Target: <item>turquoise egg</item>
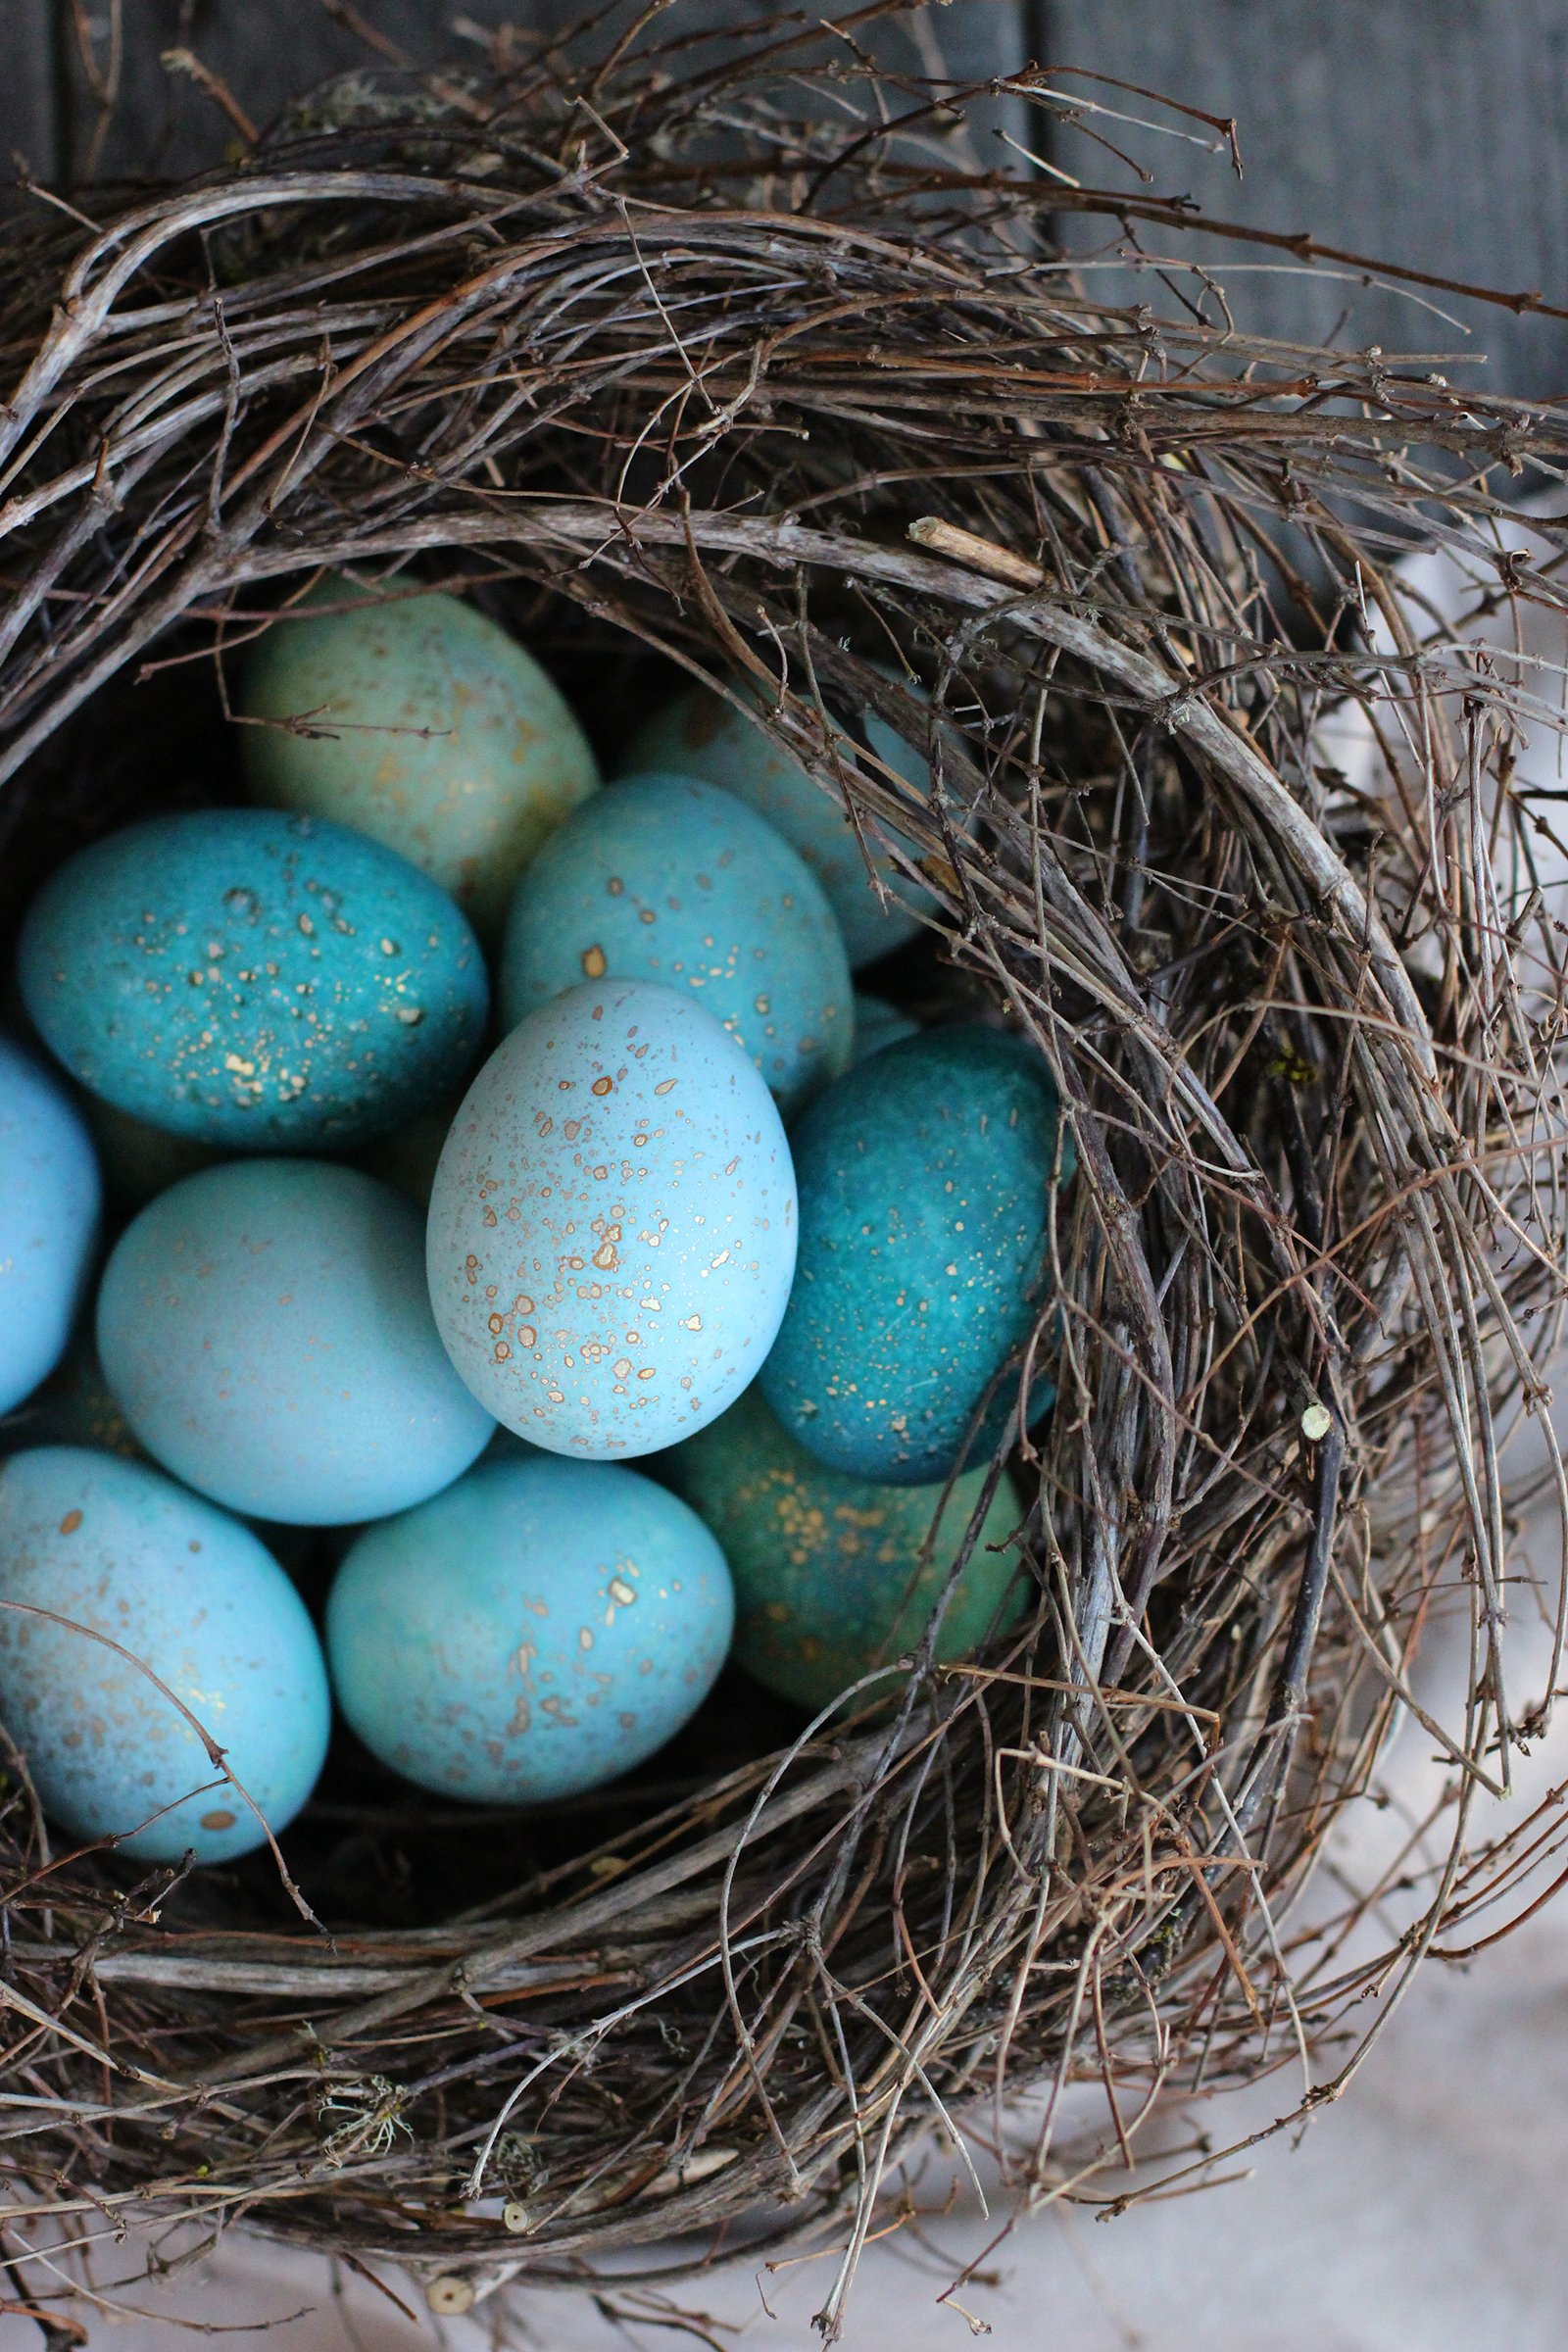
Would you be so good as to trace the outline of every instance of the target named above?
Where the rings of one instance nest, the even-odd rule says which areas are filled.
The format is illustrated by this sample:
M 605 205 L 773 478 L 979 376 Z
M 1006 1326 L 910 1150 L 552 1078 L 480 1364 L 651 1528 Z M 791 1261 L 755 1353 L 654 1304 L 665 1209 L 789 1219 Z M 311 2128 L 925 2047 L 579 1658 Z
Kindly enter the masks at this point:
M 235 1511 L 293 1525 L 355 1523 L 409 1507 L 449 1483 L 473 1461 L 491 1435 L 491 1421 L 453 1372 L 435 1329 L 424 1285 L 420 1218 L 407 1199 L 359 1171 L 327 1162 L 282 1159 L 229 1162 L 183 1180 L 145 1207 L 122 1236 L 107 1264 L 100 1293 L 96 1335 L 105 1376 L 135 1436 L 163 1467 Z
M 56 1077 L 0 1035 L 0 1412 L 10 1411 L 40 1384 L 63 1355 L 90 1271 L 97 1241 L 102 1190 L 93 1146 L 82 1117 Z
M 212 809 L 149 820 L 91 845 L 54 873 L 29 909 L 20 944 L 20 982 L 28 1013 L 52 1051 L 79 1082 L 132 1117 L 226 1151 L 335 1150 L 393 1127 L 464 1078 L 482 1040 L 489 990 L 474 933 L 448 896 L 393 852 L 335 825 L 255 809 Z
M 767 737 L 760 726 L 707 687 L 693 685 L 677 696 L 635 734 L 620 763 L 621 774 L 667 771 L 704 779 L 733 794 L 764 817 L 795 849 L 820 881 L 838 920 L 850 962 L 854 968 L 878 959 L 915 935 L 920 926 L 916 909 L 931 905 L 928 894 L 909 884 L 868 837 L 862 853 L 860 838 L 836 798 Z M 925 756 L 868 711 L 861 720 L 868 748 L 923 801 L 931 776 Z M 895 900 L 884 906 L 867 874 L 866 852 L 874 869 L 890 883 Z M 757 689 L 738 682 L 735 690 L 748 700 L 758 701 Z M 858 756 L 848 736 L 840 739 L 847 761 Z
M 857 1066 L 890 1046 L 922 1034 L 920 1023 L 884 1000 L 857 991 L 854 1000 L 855 1040 L 852 1063 Z
M 554 828 L 598 786 L 598 769 L 587 740 L 560 691 L 536 660 L 484 613 L 448 593 L 410 594 L 406 584 L 382 593 L 343 578 L 328 581 L 268 628 L 246 662 L 240 708 L 249 718 L 307 720 L 308 731 L 250 724 L 240 730 L 247 776 L 256 799 L 349 826 L 401 854 L 452 895 L 487 940 L 497 935 L 517 876 Z
M 952 1483 L 895 1487 L 849 1476 L 817 1460 L 787 1434 L 754 1387 L 722 1416 L 666 1457 L 669 1480 L 717 1539 L 730 1565 L 738 1609 L 733 1658 L 770 1690 L 814 1713 L 858 1681 L 918 1648 L 988 1476 L 984 1465 Z M 1004 1474 L 939 1627 L 935 1654 L 942 1663 L 964 1658 L 992 1632 L 1009 1629 L 1022 1615 L 1027 1595 L 1014 1551 L 989 1548 L 1007 1544 L 1024 1517 L 1016 1492 Z M 903 1677 L 885 1676 L 862 1695 L 862 1705 L 892 1690 Z
M 308 1799 L 324 1760 L 331 1711 L 321 1650 L 305 1606 L 277 1562 L 249 1530 L 149 1467 L 73 1446 L 47 1446 L 0 1462 L 0 1602 L 52 1612 L 62 1625 L 0 1604 L 0 1714 L 24 1754 L 46 1814 L 77 1839 L 118 1838 L 121 1851 L 152 1862 L 220 1862 L 250 1851 L 286 1826 Z M 180 1704 L 222 1749 L 233 1783 L 213 1762 Z
M 431 1501 L 365 1532 L 350 1548 L 329 1595 L 325 1629 L 333 1683 L 344 1717 L 378 1759 L 423 1788 L 483 1802 L 532 1802 L 566 1797 L 620 1776 L 665 1743 L 700 1705 L 724 1663 L 733 1624 L 733 1594 L 723 1553 L 699 1518 L 675 1496 L 626 1468 L 536 1458 L 483 1464 Z
M 1053 1186 L 1072 1170 L 1071 1139 L 1058 1135 L 1057 1089 L 1039 1054 L 1019 1039 L 962 1024 L 893 1046 L 848 1074 L 813 1104 L 794 1132 L 801 1226 L 797 1279 L 787 1314 L 760 1379 L 763 1396 L 786 1428 L 820 1461 L 858 1477 L 909 1486 L 945 1478 L 958 1459 L 974 1415 L 997 1383 L 970 1458 L 991 1450 L 1017 1405 L 1017 1382 L 1003 1369 L 1029 1336 L 1050 1285 L 1048 1223 Z
M 598 796 L 560 828 L 522 878 L 509 915 L 499 985 L 507 1027 L 584 978 L 646 979 L 693 991 L 749 1055 L 787 1116 L 849 1065 L 852 1048 L 851 981 L 837 921 L 818 882 L 784 838 L 743 802 L 710 784 L 672 774 L 634 777 Z
M 796 1203 L 791 1154 L 774 1102 L 748 1056 L 692 994 L 641 981 L 586 983 L 532 1012 L 499 1047 L 470 1088 L 438 1166 L 428 1218 L 428 1277 L 437 1325 L 456 1367 L 488 1413 L 548 1450 L 594 1460 L 655 1452 L 717 1415 L 755 1377 L 783 1317 L 795 1262 Z

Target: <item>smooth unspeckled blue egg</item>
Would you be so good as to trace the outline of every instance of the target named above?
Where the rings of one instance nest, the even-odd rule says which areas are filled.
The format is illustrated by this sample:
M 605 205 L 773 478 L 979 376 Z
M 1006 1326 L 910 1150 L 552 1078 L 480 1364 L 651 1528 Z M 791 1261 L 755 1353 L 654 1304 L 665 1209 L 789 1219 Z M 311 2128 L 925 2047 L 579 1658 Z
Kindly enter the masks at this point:
M 307 719 L 309 732 L 253 724 L 241 730 L 247 777 L 258 800 L 331 819 L 383 842 L 428 874 L 455 898 L 487 939 L 499 930 L 515 878 L 551 832 L 598 785 L 597 765 L 586 738 L 560 691 L 534 658 L 486 615 L 449 593 L 410 594 L 406 582 L 385 593 L 336 577 L 292 608 L 257 642 L 244 670 L 241 709 L 250 717 Z
M 619 765 L 622 775 L 659 770 L 690 775 L 713 783 L 749 805 L 790 842 L 818 878 L 836 914 L 852 967 L 874 961 L 915 935 L 920 923 L 915 909 L 930 903 L 927 894 L 908 883 L 867 834 L 866 852 L 843 807 L 806 768 L 773 744 L 760 727 L 711 690 L 697 684 L 683 691 L 635 734 Z M 863 717 L 865 740 L 873 754 L 923 801 L 931 775 L 925 757 L 869 711 Z M 874 869 L 891 883 L 896 897 L 884 906 L 866 872 L 867 851 Z M 736 692 L 756 701 L 756 689 L 737 681 Z M 847 761 L 858 756 L 847 736 L 841 746 Z
M 254 809 L 211 809 L 153 819 L 108 837 L 74 856 L 50 878 L 29 910 L 21 939 L 19 976 L 28 1012 L 53 1052 L 81 1084 L 131 1116 L 228 1151 L 342 1148 L 392 1127 L 464 1078 L 482 1040 L 489 989 L 476 937 L 450 898 L 401 857 L 339 826 Z
M 796 1255 L 796 1198 L 791 1154 L 773 1099 L 745 1054 L 693 995 L 645 982 L 587 983 L 533 1012 L 500 1046 L 471 1087 L 439 1163 L 428 1219 L 428 1275 L 436 1320 L 454 1364 L 489 1413 L 549 1450 L 596 1460 L 657 1451 L 720 1413 L 757 1374 L 785 1311 Z
M 0 1412 L 10 1411 L 35 1389 L 63 1355 L 90 1269 L 98 1232 L 102 1189 L 92 1142 L 79 1112 L 57 1079 L 7 1039 L 0 1037 Z
M 723 1415 L 666 1458 L 669 1480 L 716 1537 L 729 1564 L 736 1593 L 735 1661 L 776 1693 L 814 1713 L 861 1679 L 919 1647 L 989 1475 L 984 1465 L 946 1485 L 896 1487 L 851 1477 L 818 1461 L 784 1431 L 755 1387 Z M 941 1620 L 933 1654 L 942 1663 L 963 1658 L 991 1633 L 1016 1624 L 1027 1598 L 1015 1553 L 1005 1547 L 1023 1517 L 1016 1492 L 1004 1474 Z M 888 1675 L 867 1690 L 860 1704 L 892 1691 L 897 1678 Z
M 380 1760 L 422 1787 L 481 1801 L 539 1801 L 567 1796 L 619 1776 L 662 1745 L 700 1705 L 723 1664 L 733 1625 L 733 1593 L 724 1557 L 713 1538 L 684 1502 L 626 1468 L 537 1458 L 483 1464 L 428 1503 L 364 1533 L 347 1553 L 328 1599 L 326 1634 L 333 1684 L 346 1720 Z
M 1008 1358 L 1027 1340 L 1048 1288 L 1051 1191 L 1074 1164 L 1069 1137 L 1059 1137 L 1056 1088 L 1039 1054 L 1016 1038 L 964 1024 L 893 1046 L 851 1072 L 812 1105 L 793 1134 L 802 1217 L 798 1274 L 788 1312 L 761 1377 L 762 1394 L 787 1430 L 822 1461 L 860 1478 L 911 1485 L 945 1478 L 957 1460 L 973 1417 Z M 975 1446 L 989 1452 L 1017 1403 L 1017 1382 L 1001 1378 Z
M 234 1510 L 295 1525 L 354 1523 L 411 1506 L 449 1483 L 472 1462 L 491 1435 L 491 1420 L 455 1375 L 434 1328 L 424 1282 L 420 1220 L 409 1200 L 362 1172 L 327 1162 L 280 1159 L 229 1162 L 181 1181 L 143 1209 L 115 1246 L 101 1285 L 96 1335 L 105 1376 L 134 1434 L 164 1467 Z
M 659 773 L 631 778 L 597 796 L 558 830 L 521 879 L 509 915 L 499 987 L 507 1027 L 582 980 L 643 978 L 694 992 L 749 1055 L 788 1116 L 849 1065 L 853 1045 L 852 987 L 840 929 L 820 885 L 785 839 L 742 801 L 707 782 Z
M 852 1065 L 858 1065 L 886 1048 L 921 1034 L 921 1025 L 910 1016 L 883 1000 L 858 991 L 854 999 L 855 1038 Z
M 282 1829 L 308 1799 L 325 1756 L 330 1713 L 325 1664 L 306 1608 L 278 1563 L 249 1530 L 149 1467 L 74 1446 L 47 1446 L 0 1463 L 0 1600 L 52 1612 L 69 1627 L 0 1606 L 0 1714 L 24 1753 L 45 1811 L 77 1838 L 120 1838 L 122 1851 L 156 1862 L 225 1861 L 265 1842 L 256 1812 L 211 1758 L 175 1699 L 219 1744 L 235 1779 L 273 1833 Z

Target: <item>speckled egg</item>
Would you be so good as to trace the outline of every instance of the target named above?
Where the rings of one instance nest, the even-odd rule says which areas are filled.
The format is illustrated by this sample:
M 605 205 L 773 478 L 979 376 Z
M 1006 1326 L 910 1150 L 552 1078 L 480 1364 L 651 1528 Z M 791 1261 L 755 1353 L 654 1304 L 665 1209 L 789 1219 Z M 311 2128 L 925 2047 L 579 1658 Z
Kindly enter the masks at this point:
M 586 738 L 559 690 L 535 659 L 480 611 L 447 593 L 412 594 L 404 583 L 384 595 L 342 578 L 326 582 L 267 631 L 250 655 L 242 685 L 242 709 L 249 718 L 308 720 L 309 732 L 253 724 L 240 730 L 247 775 L 256 799 L 349 825 L 399 852 L 452 894 L 487 940 L 498 933 L 515 878 L 551 832 L 598 785 L 597 765 Z
M 235 1511 L 292 1524 L 328 1525 L 366 1520 L 408 1507 L 447 1485 L 473 1461 L 491 1434 L 491 1419 L 454 1374 L 432 1321 L 423 1276 L 420 1219 L 408 1200 L 360 1171 L 325 1162 L 283 1159 L 229 1162 L 181 1181 L 144 1208 L 118 1242 L 104 1274 L 98 1306 L 97 1341 L 105 1375 L 135 1435 L 162 1466 Z
M 755 1387 L 721 1417 L 665 1458 L 669 1480 L 717 1539 L 728 1560 L 736 1592 L 735 1660 L 769 1690 L 815 1713 L 851 1686 L 919 1647 L 988 1476 L 984 1465 L 946 1486 L 893 1487 L 848 1476 L 819 1462 L 783 1430 Z M 966 1656 L 992 1632 L 1016 1623 L 1027 1598 L 1015 1552 L 1004 1549 L 1023 1517 L 1015 1490 L 1004 1475 L 940 1624 L 935 1656 L 945 1663 Z M 886 1676 L 863 1694 L 861 1703 L 892 1690 L 900 1678 Z
M 320 1647 L 305 1606 L 277 1562 L 249 1530 L 149 1467 L 73 1446 L 47 1446 L 0 1462 L 0 1713 L 24 1753 L 46 1813 L 74 1838 L 117 1838 L 122 1851 L 154 1862 L 220 1862 L 249 1851 L 286 1825 L 308 1799 L 325 1756 L 330 1699 Z M 233 1781 L 215 1766 L 181 1705 L 223 1750 Z M 23 1606 L 50 1612 L 69 1626 L 22 1614 Z
M 692 994 L 641 981 L 584 984 L 530 1014 L 500 1046 L 470 1089 L 438 1166 L 428 1221 L 428 1275 L 436 1320 L 456 1367 L 489 1413 L 549 1450 L 593 1460 L 654 1452 L 716 1416 L 755 1377 L 782 1318 L 795 1263 L 796 1210 L 792 1158 L 775 1103 L 748 1056 Z
M 499 988 L 507 1027 L 582 980 L 645 978 L 694 992 L 749 1055 L 788 1117 L 850 1064 L 853 1032 L 852 990 L 842 938 L 822 887 L 784 838 L 743 802 L 708 783 L 658 773 L 629 779 L 599 795 L 559 829 L 521 879 L 509 915 Z
M 33 1391 L 63 1355 L 89 1272 L 97 1239 L 102 1191 L 93 1146 L 81 1116 L 56 1077 L 0 1035 L 0 1413 L 11 1410 Z
M 847 1075 L 809 1109 L 793 1134 L 802 1207 L 799 1267 L 789 1309 L 760 1380 L 764 1396 L 786 1428 L 819 1460 L 857 1477 L 909 1486 L 945 1478 L 957 1460 L 974 1415 L 1009 1357 L 1028 1337 L 1049 1285 L 1048 1222 L 1053 1185 L 1071 1171 L 1071 1138 L 1059 1138 L 1056 1089 L 1040 1055 L 1020 1039 L 962 1024 L 891 1047 Z M 1017 1382 L 1003 1374 L 975 1443 L 988 1454 L 1016 1403 Z
M 472 929 L 448 896 L 393 852 L 335 825 L 253 809 L 211 809 L 153 819 L 97 842 L 61 866 L 34 901 L 22 933 L 19 973 L 26 1008 L 51 1050 L 81 1084 L 135 1118 L 226 1151 L 335 1150 L 395 1126 L 465 1076 L 482 1040 L 489 990 Z
M 364 1533 L 348 1552 L 329 1596 L 325 1629 L 333 1683 L 346 1720 L 383 1763 L 425 1788 L 484 1802 L 539 1801 L 566 1797 L 619 1776 L 662 1745 L 694 1712 L 715 1680 L 729 1645 L 735 1604 L 721 1548 L 688 1505 L 631 1470 L 542 1457 L 483 1464 L 431 1501 Z
M 859 838 L 837 800 L 799 763 L 773 745 L 761 728 L 710 689 L 696 685 L 683 691 L 634 735 L 619 765 L 622 775 L 662 769 L 713 782 L 745 802 L 785 837 L 818 877 L 836 914 L 852 967 L 875 961 L 916 934 L 920 924 L 914 908 L 929 903 L 867 839 L 874 868 L 891 882 L 897 902 L 884 906 L 869 879 Z M 924 756 L 869 711 L 862 721 L 869 750 L 923 799 L 929 788 L 929 767 Z M 755 700 L 755 690 L 740 682 L 735 691 Z M 844 738 L 844 756 L 854 759 L 855 747 Z
M 851 1064 L 858 1065 L 886 1048 L 921 1034 L 921 1025 L 910 1016 L 882 999 L 857 991 L 854 1000 L 855 1039 Z

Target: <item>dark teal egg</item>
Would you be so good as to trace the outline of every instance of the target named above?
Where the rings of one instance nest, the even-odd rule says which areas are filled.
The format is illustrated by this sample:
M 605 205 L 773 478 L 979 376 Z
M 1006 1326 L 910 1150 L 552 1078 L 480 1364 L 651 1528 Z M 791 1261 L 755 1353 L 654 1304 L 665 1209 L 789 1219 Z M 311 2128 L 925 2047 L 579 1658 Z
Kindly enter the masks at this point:
M 737 1619 L 733 1657 L 765 1687 L 814 1713 L 864 1677 L 918 1648 L 985 1484 L 985 1466 L 956 1479 L 943 1509 L 944 1484 L 896 1487 L 848 1476 L 819 1462 L 783 1430 L 754 1387 L 714 1423 L 663 1458 L 671 1482 L 718 1539 L 735 1582 Z M 1023 1517 L 1016 1491 L 1004 1475 L 941 1622 L 934 1655 L 946 1663 L 968 1656 L 992 1631 L 1005 1631 L 1019 1620 L 1028 1596 L 1015 1552 L 1006 1546 Z M 890 1675 L 866 1690 L 861 1704 L 892 1690 L 898 1678 Z
M 258 810 L 214 809 L 153 819 L 97 842 L 58 869 L 34 902 L 23 930 L 18 970 L 26 1009 L 52 1051 L 81 1084 L 131 1117 L 225 1151 L 336 1150 L 392 1128 L 464 1080 L 481 1041 L 489 997 L 482 957 L 471 928 L 447 894 L 393 851 L 330 823 Z
M 762 1393 L 785 1427 L 820 1461 L 858 1477 L 908 1486 L 945 1478 L 957 1460 L 977 1413 L 991 1395 L 968 1459 L 990 1452 L 1017 1404 L 1017 1380 L 1004 1368 L 1028 1339 L 1050 1287 L 1049 1216 L 1053 1191 L 1074 1166 L 1071 1139 L 1059 1131 L 1056 1088 L 1039 1054 L 1017 1038 L 963 1024 L 896 1045 L 851 1071 L 812 1105 L 791 1136 L 801 1203 L 796 1280 L 780 1333 L 759 1378 Z M 1050 1400 L 1037 1390 L 1032 1410 Z

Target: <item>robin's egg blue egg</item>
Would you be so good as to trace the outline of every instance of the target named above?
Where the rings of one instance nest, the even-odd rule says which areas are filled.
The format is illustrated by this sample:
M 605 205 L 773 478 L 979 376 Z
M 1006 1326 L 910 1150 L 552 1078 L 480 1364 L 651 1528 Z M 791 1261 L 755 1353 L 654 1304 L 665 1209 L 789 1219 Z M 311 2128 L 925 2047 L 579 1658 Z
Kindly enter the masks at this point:
M 223 1861 L 256 1848 L 292 1819 L 309 1797 L 326 1753 L 330 1707 L 324 1660 L 306 1607 L 281 1568 L 251 1531 L 150 1467 L 75 1446 L 45 1446 L 0 1462 L 0 1715 L 24 1755 L 45 1812 L 74 1838 L 119 1838 L 122 1851 L 152 1862 Z M 223 1751 L 224 1765 L 214 1764 L 196 1725 Z
M 1059 1131 L 1056 1088 L 1040 1054 L 1022 1041 L 989 1029 L 961 1024 L 893 1046 L 846 1075 L 811 1106 L 794 1132 L 801 1224 L 798 1272 L 788 1311 L 760 1379 L 764 1396 L 788 1431 L 827 1465 L 861 1478 L 914 1486 L 948 1476 L 982 1406 L 986 1405 L 968 1459 L 989 1452 L 1017 1404 L 1017 1380 L 1004 1369 L 1029 1338 L 1051 1286 L 1049 1216 L 1054 1186 L 1072 1172 L 1071 1139 Z M 1031 1404 L 1041 1410 L 1050 1396 L 1036 1390 Z
M 428 1276 L 436 1321 L 456 1368 L 490 1414 L 548 1450 L 594 1460 L 655 1452 L 720 1413 L 756 1376 L 783 1317 L 795 1262 L 797 1201 L 790 1151 L 775 1103 L 750 1058 L 693 994 L 644 981 L 587 982 L 526 1016 L 481 1069 L 455 1122 L 437 1171 L 428 1219 Z
M 816 1460 L 786 1433 L 755 1387 L 720 1418 L 665 1457 L 670 1481 L 716 1537 L 729 1563 L 736 1594 L 735 1661 L 776 1693 L 815 1713 L 853 1685 L 919 1648 L 986 1484 L 986 1466 L 962 1474 L 952 1484 L 893 1487 L 850 1476 Z M 1027 1599 L 1017 1555 L 1005 1547 L 1023 1516 L 1013 1485 L 1003 1475 L 940 1622 L 933 1656 L 943 1663 L 964 1658 L 991 1633 L 1016 1624 Z M 902 1677 L 887 1675 L 866 1689 L 861 1704 L 892 1691 Z
M 915 935 L 927 894 L 907 882 L 866 829 L 865 846 L 835 795 L 772 741 L 755 721 L 704 685 L 685 689 L 635 733 L 618 766 L 623 775 L 663 770 L 708 780 L 744 801 L 784 836 L 817 876 L 837 916 L 850 963 L 854 968 L 878 959 Z M 870 711 L 862 719 L 865 744 L 877 762 L 922 802 L 930 788 L 927 757 Z M 867 874 L 867 852 L 874 871 L 892 886 L 895 897 L 885 904 Z M 840 758 L 853 764 L 860 755 L 847 735 L 838 736 Z M 736 690 L 746 701 L 758 702 L 758 689 L 737 681 Z
M 0 1035 L 0 1412 L 10 1411 L 42 1382 L 63 1354 L 90 1270 L 97 1240 L 101 1194 L 97 1159 L 83 1117 L 57 1077 L 9 1040 Z
M 840 928 L 819 883 L 786 839 L 743 802 L 710 784 L 672 774 L 648 774 L 617 783 L 581 808 L 553 836 L 520 881 L 508 920 L 499 988 L 507 1027 L 583 980 L 644 978 L 695 993 L 752 1059 L 787 1117 L 849 1065 L 852 1047 L 852 988 Z
M 234 1511 L 295 1525 L 347 1524 L 404 1509 L 448 1484 L 471 1463 L 491 1436 L 491 1419 L 456 1376 L 436 1332 L 425 1288 L 420 1218 L 407 1199 L 362 1172 L 326 1161 L 234 1160 L 183 1180 L 147 1205 L 121 1237 L 104 1271 L 96 1331 L 104 1374 L 135 1436 L 162 1466 Z
M 723 1552 L 694 1511 L 651 1481 L 624 1468 L 537 1457 L 485 1463 L 422 1506 L 366 1531 L 348 1551 L 327 1601 L 326 1636 L 333 1683 L 345 1719 L 386 1765 L 424 1788 L 484 1802 L 531 1802 L 566 1797 L 619 1776 L 664 1744 L 702 1702 L 725 1660 L 733 1622 L 733 1593 Z
M 883 1000 L 858 991 L 854 999 L 854 1020 L 855 1028 L 853 1063 L 858 1065 L 886 1048 L 921 1034 L 920 1024 L 909 1015 Z
M 411 593 L 405 582 L 383 591 L 337 576 L 286 611 L 257 642 L 243 672 L 241 708 L 247 717 L 274 722 L 240 729 L 247 778 L 258 801 L 327 818 L 370 836 L 408 858 L 453 895 L 487 941 L 498 933 L 515 878 L 556 826 L 598 786 L 595 756 L 564 697 L 534 657 L 477 609 L 447 593 Z
M 394 852 L 336 825 L 267 810 L 215 808 L 151 819 L 90 845 L 58 869 L 32 904 L 22 933 L 19 975 L 27 1011 L 50 1048 L 82 1086 L 138 1119 L 226 1151 L 338 1150 L 393 1127 L 465 1078 L 483 1037 L 489 986 L 475 934 L 448 895 Z

